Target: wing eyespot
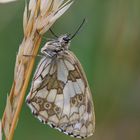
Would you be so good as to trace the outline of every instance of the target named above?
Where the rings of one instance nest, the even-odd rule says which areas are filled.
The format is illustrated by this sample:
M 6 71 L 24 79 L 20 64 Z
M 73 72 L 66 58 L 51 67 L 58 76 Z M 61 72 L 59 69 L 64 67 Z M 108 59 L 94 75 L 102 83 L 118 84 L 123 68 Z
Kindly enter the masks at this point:
M 55 106 L 54 108 L 54 112 L 57 114 L 58 114 L 62 111 L 61 110 L 59 107 Z
M 83 98 L 84 100 L 83 95 L 79 94 L 81 95 L 77 95 L 77 98 L 78 102 L 81 102 L 79 103 L 83 102 Z
M 33 99 L 33 103 L 34 102 L 37 104 L 42 105 L 43 103 L 43 99 L 39 98 L 38 99 L 37 97 Z
M 78 105 L 77 104 L 77 99 L 74 97 L 72 97 L 71 100 L 71 104 L 74 106 Z
M 45 104 L 44 102 L 44 107 L 46 110 L 50 110 L 52 108 L 52 104 L 47 102 Z

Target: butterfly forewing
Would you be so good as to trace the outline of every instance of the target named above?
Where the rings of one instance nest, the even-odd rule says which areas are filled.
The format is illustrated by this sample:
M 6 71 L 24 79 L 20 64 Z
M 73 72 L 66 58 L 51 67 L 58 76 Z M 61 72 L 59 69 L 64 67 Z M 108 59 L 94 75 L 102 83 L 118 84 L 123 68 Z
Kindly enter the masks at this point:
M 95 126 L 95 121 L 94 110 L 91 93 L 88 84 L 85 74 L 82 68 L 80 63 L 76 57 L 72 52 L 68 50 L 62 54 L 54 57 L 44 57 L 40 62 L 37 69 L 32 82 L 32 86 L 29 94 L 27 97 L 27 103 L 34 114 L 41 122 L 46 123 L 55 128 L 69 135 L 73 136 L 77 138 L 85 138 L 90 136 L 93 134 Z

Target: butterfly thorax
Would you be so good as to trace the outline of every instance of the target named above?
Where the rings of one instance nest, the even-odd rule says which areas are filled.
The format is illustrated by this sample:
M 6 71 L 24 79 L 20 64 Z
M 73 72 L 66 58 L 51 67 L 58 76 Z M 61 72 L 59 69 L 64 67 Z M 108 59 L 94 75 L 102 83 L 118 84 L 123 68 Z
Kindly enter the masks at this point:
M 70 43 L 70 39 L 68 35 L 63 35 L 54 40 L 47 42 L 41 50 L 41 53 L 45 55 L 46 57 L 46 55 L 50 57 L 52 57 L 60 55 L 65 53 L 69 48 Z

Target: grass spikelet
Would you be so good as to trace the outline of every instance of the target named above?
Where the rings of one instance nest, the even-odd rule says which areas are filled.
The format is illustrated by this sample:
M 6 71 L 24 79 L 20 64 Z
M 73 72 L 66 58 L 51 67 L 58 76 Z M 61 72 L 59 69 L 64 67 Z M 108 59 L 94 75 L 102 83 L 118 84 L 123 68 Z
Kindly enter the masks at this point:
M 12 140 L 16 126 L 21 110 L 25 95 L 32 71 L 35 59 L 35 57 L 26 57 L 23 55 L 29 55 L 36 56 L 40 45 L 43 34 L 49 29 L 60 16 L 64 14 L 74 1 L 70 0 L 66 0 L 68 1 L 60 0 L 29 0 L 29 4 L 25 4 L 25 9 L 23 15 L 23 26 L 24 36 L 22 41 L 19 47 L 19 49 L 18 53 L 16 57 L 16 61 L 14 75 L 14 79 L 11 91 L 9 97 L 7 97 L 7 101 L 5 111 L 3 115 L 2 124 L 5 135 L 7 140 Z

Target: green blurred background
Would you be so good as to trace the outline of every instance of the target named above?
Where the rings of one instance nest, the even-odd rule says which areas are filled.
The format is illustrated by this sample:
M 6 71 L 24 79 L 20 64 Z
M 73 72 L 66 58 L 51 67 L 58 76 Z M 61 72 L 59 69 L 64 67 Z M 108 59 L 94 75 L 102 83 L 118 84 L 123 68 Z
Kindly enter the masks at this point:
M 87 140 L 140 140 L 140 0 L 77 0 L 72 6 L 55 24 L 52 28 L 57 34 L 72 33 L 86 16 L 87 21 L 82 30 L 73 40 L 71 44 L 71 49 L 77 56 L 83 65 L 93 94 L 96 116 L 96 131 L 94 136 Z M 0 118 L 2 115 L 6 101 L 7 94 L 10 90 L 12 84 L 15 60 L 16 54 L 18 50 L 18 47 L 21 42 L 23 37 L 22 22 L 22 18 L 24 7 L 24 0 L 13 3 L 4 5 L 0 4 Z M 50 140 L 48 139 L 57 140 L 70 140 L 74 139 L 40 123 L 36 118 L 34 118 L 26 104 L 24 103 L 17 128 L 15 133 L 14 140 Z M 47 37 L 52 37 L 48 32 Z

